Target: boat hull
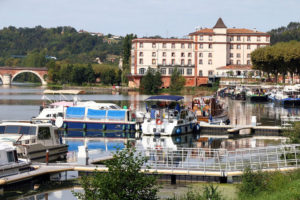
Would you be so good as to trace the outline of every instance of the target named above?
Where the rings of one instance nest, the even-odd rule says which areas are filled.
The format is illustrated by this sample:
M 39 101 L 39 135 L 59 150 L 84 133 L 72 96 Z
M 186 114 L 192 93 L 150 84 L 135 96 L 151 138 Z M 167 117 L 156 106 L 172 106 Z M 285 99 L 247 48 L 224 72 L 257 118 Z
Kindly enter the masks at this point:
M 268 100 L 268 96 L 267 95 L 255 96 L 257 95 L 253 96 L 247 96 L 247 99 L 251 102 L 267 102 Z
M 48 150 L 49 152 L 48 157 L 48 161 L 51 162 L 57 161 L 57 160 L 66 158 L 66 156 L 68 152 L 68 145 L 64 145 L 44 146 L 40 144 L 36 144 L 38 145 L 32 145 L 26 150 L 21 147 L 17 147 L 18 155 L 19 158 L 28 159 L 33 162 L 46 162 L 46 151 Z

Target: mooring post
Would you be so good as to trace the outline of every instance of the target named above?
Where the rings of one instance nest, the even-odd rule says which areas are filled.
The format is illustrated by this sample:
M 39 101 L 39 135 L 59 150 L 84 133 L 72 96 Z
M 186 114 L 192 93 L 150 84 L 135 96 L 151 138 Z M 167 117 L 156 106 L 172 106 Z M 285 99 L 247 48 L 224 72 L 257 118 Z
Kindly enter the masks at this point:
M 49 150 L 47 148 L 46 153 L 46 165 L 48 165 L 49 159 Z
M 171 177 L 171 184 L 174 185 L 176 184 L 176 175 L 172 174 Z

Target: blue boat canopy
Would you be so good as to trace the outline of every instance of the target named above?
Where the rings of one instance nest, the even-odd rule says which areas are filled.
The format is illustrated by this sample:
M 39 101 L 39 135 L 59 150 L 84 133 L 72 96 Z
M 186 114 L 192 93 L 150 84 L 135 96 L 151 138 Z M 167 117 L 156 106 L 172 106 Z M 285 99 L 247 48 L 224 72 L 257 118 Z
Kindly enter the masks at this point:
M 85 107 L 68 107 L 66 111 L 66 118 L 73 118 L 80 119 L 84 117 L 85 113 Z
M 157 96 L 152 96 L 146 99 L 146 101 L 178 101 L 183 99 L 185 97 L 180 96 L 168 95 L 159 95 Z

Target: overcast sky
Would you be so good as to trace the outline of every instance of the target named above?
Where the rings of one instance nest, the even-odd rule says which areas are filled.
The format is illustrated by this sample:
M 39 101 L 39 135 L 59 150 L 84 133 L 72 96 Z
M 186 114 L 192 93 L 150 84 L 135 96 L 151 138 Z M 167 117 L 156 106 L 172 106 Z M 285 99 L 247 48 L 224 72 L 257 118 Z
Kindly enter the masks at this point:
M 9 26 L 24 27 L 34 27 L 38 25 L 45 27 L 72 26 L 78 30 L 83 29 L 90 32 L 94 32 L 111 33 L 117 35 L 124 35 L 128 33 L 136 33 L 139 37 L 146 36 L 160 35 L 164 37 L 172 37 L 170 36 L 182 37 L 195 30 L 195 27 L 213 27 L 219 17 L 222 17 L 225 24 L 229 27 L 256 29 L 261 31 L 265 31 L 282 26 L 285 26 L 292 21 L 300 22 L 300 0 L 0 0 L 0 28 Z

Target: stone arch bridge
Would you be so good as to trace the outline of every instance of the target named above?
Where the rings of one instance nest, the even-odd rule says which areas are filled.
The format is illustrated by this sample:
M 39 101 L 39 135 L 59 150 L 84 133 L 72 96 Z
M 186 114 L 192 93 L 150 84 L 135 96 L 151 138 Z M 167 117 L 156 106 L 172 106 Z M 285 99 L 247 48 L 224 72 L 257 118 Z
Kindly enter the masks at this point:
M 43 85 L 47 85 L 45 75 L 48 75 L 48 71 L 47 68 L 37 68 L 19 67 L 0 67 L 0 79 L 2 80 L 2 84 L 5 85 L 10 85 L 12 81 L 13 81 L 15 77 L 22 73 L 32 73 L 36 75 L 40 80 L 42 84 Z

